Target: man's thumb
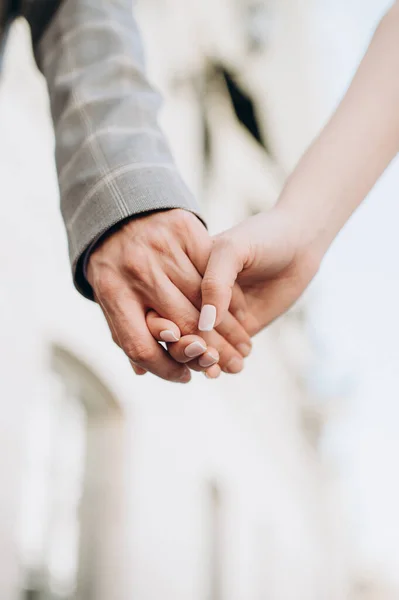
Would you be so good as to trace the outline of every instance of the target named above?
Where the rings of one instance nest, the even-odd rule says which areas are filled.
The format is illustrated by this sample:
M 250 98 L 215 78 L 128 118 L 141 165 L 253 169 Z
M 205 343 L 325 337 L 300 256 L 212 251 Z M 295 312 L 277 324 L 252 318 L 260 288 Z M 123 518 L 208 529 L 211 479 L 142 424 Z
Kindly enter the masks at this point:
M 214 327 L 222 322 L 229 308 L 232 296 L 232 292 L 237 276 L 241 269 L 238 263 L 236 252 L 230 243 L 220 240 L 215 243 L 211 253 L 203 279 L 201 288 L 202 294 L 202 308 L 198 327 L 200 331 L 211 331 Z

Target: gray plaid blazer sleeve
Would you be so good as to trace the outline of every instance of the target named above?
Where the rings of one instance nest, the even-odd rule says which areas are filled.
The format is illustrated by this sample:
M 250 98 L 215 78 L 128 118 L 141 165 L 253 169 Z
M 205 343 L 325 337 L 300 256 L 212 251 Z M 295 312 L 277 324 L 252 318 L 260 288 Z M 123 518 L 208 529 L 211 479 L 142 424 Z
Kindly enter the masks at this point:
M 76 287 L 87 297 L 92 298 L 92 291 L 83 274 L 84 253 L 95 241 L 121 221 L 148 211 L 175 208 L 183 208 L 199 214 L 199 208 L 177 170 L 166 141 L 157 124 L 157 115 L 160 104 L 159 96 L 150 86 L 146 78 L 140 37 L 133 14 L 131 0 L 64 0 L 36 44 L 35 52 L 38 63 L 47 81 L 56 140 L 56 159 L 62 210 L 68 237 L 70 257 Z

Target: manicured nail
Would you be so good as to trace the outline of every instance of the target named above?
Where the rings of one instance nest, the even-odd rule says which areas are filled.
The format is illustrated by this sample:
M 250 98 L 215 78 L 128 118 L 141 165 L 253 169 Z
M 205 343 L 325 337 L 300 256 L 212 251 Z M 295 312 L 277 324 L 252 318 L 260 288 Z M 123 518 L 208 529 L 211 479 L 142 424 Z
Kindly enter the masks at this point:
M 237 357 L 232 357 L 226 366 L 226 371 L 233 374 L 239 373 L 243 368 L 243 360 Z
M 216 319 L 216 307 L 212 305 L 204 305 L 202 308 L 199 321 L 198 329 L 201 331 L 211 331 L 214 327 Z
M 250 345 L 245 343 L 239 343 L 236 348 L 242 356 L 246 357 L 250 354 L 251 350 L 252 349 Z
M 179 339 L 172 330 L 165 330 L 160 332 L 160 337 L 162 341 L 167 342 L 175 342 L 179 341 Z
M 187 346 L 184 351 L 185 355 L 190 358 L 195 358 L 201 355 L 205 352 L 206 352 L 207 347 L 200 343 L 201 342 L 196 341 Z
M 212 355 L 212 354 L 208 352 L 199 358 L 199 365 L 204 368 L 207 368 L 217 363 L 218 362 L 218 358 Z

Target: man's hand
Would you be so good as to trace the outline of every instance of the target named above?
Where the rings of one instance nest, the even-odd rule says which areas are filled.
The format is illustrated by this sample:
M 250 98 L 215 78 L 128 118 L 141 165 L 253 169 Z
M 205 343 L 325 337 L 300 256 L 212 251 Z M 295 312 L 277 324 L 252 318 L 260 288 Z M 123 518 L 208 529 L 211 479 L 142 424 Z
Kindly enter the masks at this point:
M 153 309 L 158 315 L 175 323 L 183 336 L 196 333 L 201 301 L 201 272 L 204 272 L 213 243 L 205 228 L 195 215 L 180 209 L 175 209 L 136 218 L 128 222 L 101 243 L 92 254 L 88 263 L 87 276 L 110 327 L 114 341 L 123 349 L 135 368 L 149 371 L 169 381 L 187 382 L 191 378 L 188 367 L 177 362 L 153 337 L 146 322 L 146 314 Z M 219 351 L 220 365 L 225 372 L 237 373 L 243 368 L 243 357 L 249 353 L 251 345 L 250 338 L 243 327 L 232 314 L 226 311 L 225 317 L 217 329 L 202 336 L 210 346 Z M 233 294 L 232 310 L 239 316 L 246 304 L 237 286 Z
M 231 291 L 237 280 L 245 297 L 247 308 L 242 322 L 250 335 L 254 335 L 283 313 L 298 299 L 318 270 L 321 258 L 311 245 L 304 244 L 305 239 L 298 228 L 297 223 L 290 213 L 279 208 L 275 208 L 267 213 L 260 214 L 213 238 L 213 247 L 202 283 L 203 315 L 212 310 L 209 306 L 216 307 L 216 326 L 222 321 L 230 305 Z

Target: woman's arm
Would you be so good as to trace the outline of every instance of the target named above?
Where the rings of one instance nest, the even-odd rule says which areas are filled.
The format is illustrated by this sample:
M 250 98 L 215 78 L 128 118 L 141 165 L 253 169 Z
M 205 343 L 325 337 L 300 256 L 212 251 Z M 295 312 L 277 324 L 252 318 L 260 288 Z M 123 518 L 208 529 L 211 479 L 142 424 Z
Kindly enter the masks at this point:
M 380 23 L 364 58 L 342 102 L 324 129 L 302 158 L 286 185 L 278 203 L 279 208 L 298 221 L 299 229 L 298 233 L 306 243 L 322 256 L 334 238 L 353 212 L 360 204 L 399 150 L 399 3 L 397 1 Z
M 290 177 L 275 208 L 268 212 L 254 217 L 216 238 L 202 285 L 203 309 L 199 329 L 207 330 L 222 320 L 230 302 L 231 288 L 237 277 L 246 294 L 249 311 L 243 321 L 255 333 L 285 311 L 298 298 L 314 275 L 325 252 L 339 231 L 368 193 L 399 150 L 399 3 L 396 2 L 380 23 L 364 58 L 343 100 L 326 126 L 307 151 Z

